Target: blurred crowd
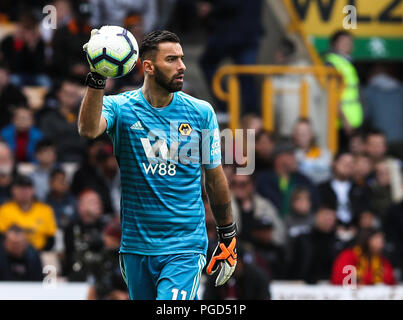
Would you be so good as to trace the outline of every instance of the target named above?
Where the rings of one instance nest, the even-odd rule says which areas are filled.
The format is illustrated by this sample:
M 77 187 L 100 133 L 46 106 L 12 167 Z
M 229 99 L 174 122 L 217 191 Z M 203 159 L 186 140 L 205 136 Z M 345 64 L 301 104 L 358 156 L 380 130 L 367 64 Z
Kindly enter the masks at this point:
M 179 32 L 191 28 L 193 12 L 207 32 L 205 49 L 197 61 L 208 85 L 220 63 L 227 58 L 238 64 L 256 64 L 260 42 L 264 32 L 261 20 L 262 0 L 223 0 L 215 1 L 156 0 L 116 1 L 99 0 L 83 1 L 63 0 L 43 1 L 4 0 L 0 5 L 0 141 L 0 281 L 40 281 L 44 279 L 43 266 L 47 263 L 56 264 L 60 277 L 69 281 L 86 281 L 91 284 L 88 299 L 128 299 L 127 290 L 120 273 L 118 253 L 120 242 L 120 176 L 111 141 L 104 135 L 94 140 L 87 140 L 79 136 L 76 123 L 79 106 L 85 90 L 83 81 L 89 69 L 81 46 L 89 39 L 91 29 L 107 24 L 120 25 L 130 30 L 140 42 L 144 34 L 156 28 L 169 28 Z M 236 169 L 241 163 L 224 165 L 232 196 L 233 214 L 239 230 L 239 263 L 234 275 L 225 286 L 216 289 L 213 278 L 203 278 L 203 299 L 270 299 L 270 281 L 277 280 L 299 280 L 311 284 L 328 281 L 336 285 L 345 284 L 345 266 L 352 265 L 356 268 L 358 284 L 396 284 L 403 281 L 403 183 L 402 175 L 403 146 L 403 86 L 388 68 L 378 64 L 373 70 L 363 95 L 354 100 L 365 112 L 341 118 L 339 133 L 339 152 L 334 155 L 320 143 L 313 119 L 299 118 L 293 100 L 283 100 L 279 123 L 274 132 L 265 131 L 259 111 L 259 94 L 249 76 L 242 77 L 242 129 L 255 129 L 255 170 L 253 175 L 236 175 Z M 139 88 L 142 84 L 143 72 L 139 62 L 134 71 L 122 79 L 107 79 L 106 95 Z M 276 63 L 295 65 L 295 44 L 289 39 L 283 38 L 275 55 Z M 348 57 L 351 52 L 352 36 L 346 33 L 338 33 L 332 40 L 331 53 Z M 205 197 L 206 224 L 209 241 L 209 256 L 216 245 L 215 221 Z M 42 8 L 51 3 L 57 10 L 57 28 L 44 28 Z M 212 102 L 218 113 L 226 109 L 220 101 Z M 336 67 L 337 62 L 325 58 L 325 62 Z M 290 83 L 294 79 L 282 79 L 282 83 Z M 184 90 L 198 85 L 185 84 Z M 6 35 L 6 26 L 12 26 Z

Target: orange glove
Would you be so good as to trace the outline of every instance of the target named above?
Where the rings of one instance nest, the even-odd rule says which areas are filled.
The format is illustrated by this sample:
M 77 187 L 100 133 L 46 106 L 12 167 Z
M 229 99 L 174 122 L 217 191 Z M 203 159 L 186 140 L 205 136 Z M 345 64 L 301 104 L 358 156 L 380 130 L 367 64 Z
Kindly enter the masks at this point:
M 237 231 L 235 222 L 231 224 L 226 226 L 217 226 L 217 230 L 219 241 L 217 246 L 207 267 L 207 274 L 210 275 L 214 274 L 215 272 L 219 270 L 218 276 L 217 276 L 215 284 L 216 286 L 220 286 L 224 284 L 231 276 L 235 270 L 237 262 L 236 243 L 236 237 Z

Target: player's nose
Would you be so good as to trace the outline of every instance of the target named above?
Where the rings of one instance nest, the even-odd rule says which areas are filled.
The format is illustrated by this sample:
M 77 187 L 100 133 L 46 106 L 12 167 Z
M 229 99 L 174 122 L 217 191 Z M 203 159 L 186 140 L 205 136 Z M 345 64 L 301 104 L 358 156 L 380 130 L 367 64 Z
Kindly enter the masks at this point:
M 178 71 L 183 72 L 186 70 L 186 67 L 183 61 L 180 59 L 179 62 L 180 60 L 179 64 Z

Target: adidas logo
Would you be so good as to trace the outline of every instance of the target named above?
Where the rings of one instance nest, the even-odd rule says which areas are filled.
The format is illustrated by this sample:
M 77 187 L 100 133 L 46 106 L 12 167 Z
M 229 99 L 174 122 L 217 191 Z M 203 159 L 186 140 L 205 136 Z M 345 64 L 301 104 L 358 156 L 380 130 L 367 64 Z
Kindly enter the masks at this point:
M 139 130 L 144 130 L 144 129 L 140 121 L 137 121 L 137 122 L 133 124 L 130 128 L 130 129 Z

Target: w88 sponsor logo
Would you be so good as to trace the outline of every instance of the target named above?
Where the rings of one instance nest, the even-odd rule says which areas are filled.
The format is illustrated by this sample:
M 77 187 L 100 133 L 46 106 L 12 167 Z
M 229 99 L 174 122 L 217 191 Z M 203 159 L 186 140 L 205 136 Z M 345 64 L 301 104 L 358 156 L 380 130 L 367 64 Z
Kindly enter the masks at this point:
M 174 176 L 176 173 L 176 165 L 172 163 L 169 164 L 165 163 L 159 163 L 155 164 L 147 163 L 147 164 L 143 162 L 142 165 L 147 175 L 149 174 L 153 175 L 157 174 L 161 176 L 164 176 L 168 174 L 170 176 Z

